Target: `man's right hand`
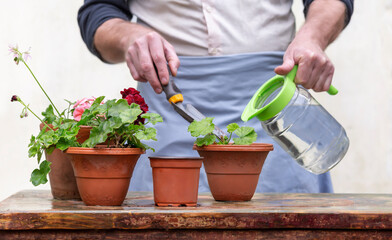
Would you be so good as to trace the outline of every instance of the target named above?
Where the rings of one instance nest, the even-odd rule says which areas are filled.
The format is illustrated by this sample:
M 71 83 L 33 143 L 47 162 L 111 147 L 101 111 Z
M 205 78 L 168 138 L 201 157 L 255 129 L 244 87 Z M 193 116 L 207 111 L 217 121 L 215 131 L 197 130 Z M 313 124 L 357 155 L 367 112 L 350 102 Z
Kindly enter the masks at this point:
M 125 60 L 133 78 L 138 81 L 145 82 L 149 82 L 156 93 L 162 93 L 161 83 L 164 85 L 168 84 L 169 78 L 169 73 L 167 67 L 167 63 L 174 77 L 177 73 L 177 70 L 180 64 L 177 54 L 175 52 L 174 47 L 161 36 L 153 30 L 138 24 L 128 22 L 121 19 L 110 19 L 104 23 L 98 28 L 94 38 L 94 43 L 101 56 L 106 60 L 113 63 L 120 62 Z M 156 66 L 157 71 L 155 70 L 154 65 Z M 159 76 L 158 80 L 157 72 Z

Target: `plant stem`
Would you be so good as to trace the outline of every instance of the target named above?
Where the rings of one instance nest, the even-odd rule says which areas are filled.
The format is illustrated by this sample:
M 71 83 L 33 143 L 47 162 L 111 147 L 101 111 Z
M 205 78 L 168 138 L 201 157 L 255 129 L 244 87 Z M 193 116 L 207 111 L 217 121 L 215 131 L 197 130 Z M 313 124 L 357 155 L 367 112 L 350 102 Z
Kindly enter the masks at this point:
M 55 131 L 45 122 L 37 115 L 20 99 L 19 98 L 19 102 L 28 110 L 41 122 L 45 125 L 50 129 L 53 131 Z
M 232 137 L 232 133 L 230 133 L 230 135 L 227 141 L 227 143 L 229 143 Z
M 126 133 L 126 137 L 125 137 L 123 142 L 119 144 L 121 144 L 121 146 L 124 146 L 125 142 L 129 139 L 132 137 L 131 136 L 127 134 Z
M 69 102 L 67 110 L 67 119 L 69 119 L 69 116 L 71 104 Z
M 24 60 L 23 58 L 19 59 L 21 60 L 30 72 L 35 80 L 36 82 L 44 93 L 50 102 L 51 104 L 54 108 L 58 114 L 60 118 L 61 113 L 60 115 L 60 113 L 55 106 L 52 101 L 43 88 L 37 79 L 32 71 Z
M 219 142 L 223 143 L 224 145 L 224 141 L 219 137 L 215 136 L 217 140 L 218 138 Z M 208 133 L 211 134 L 213 133 Z

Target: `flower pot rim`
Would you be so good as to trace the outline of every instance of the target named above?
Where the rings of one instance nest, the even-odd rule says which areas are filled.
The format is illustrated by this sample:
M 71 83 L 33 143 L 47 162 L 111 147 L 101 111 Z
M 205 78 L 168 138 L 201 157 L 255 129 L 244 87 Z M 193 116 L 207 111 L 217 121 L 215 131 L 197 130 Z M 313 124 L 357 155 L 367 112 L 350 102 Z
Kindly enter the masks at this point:
M 272 144 L 264 143 L 253 143 L 249 145 L 235 145 L 231 143 L 227 145 L 211 144 L 213 145 L 211 145 L 199 147 L 195 144 L 193 146 L 193 150 L 202 151 L 245 151 L 250 152 L 269 151 L 273 151 L 274 148 Z
M 197 168 L 201 169 L 202 163 L 204 159 L 203 157 L 180 157 L 176 156 L 172 157 L 166 156 L 162 156 L 164 157 L 149 157 L 150 162 L 150 166 L 153 168 Z
M 102 147 L 96 148 L 76 147 L 70 147 L 64 152 L 68 154 L 72 154 L 95 155 L 127 155 L 142 154 L 146 151 L 140 148 L 112 148 Z

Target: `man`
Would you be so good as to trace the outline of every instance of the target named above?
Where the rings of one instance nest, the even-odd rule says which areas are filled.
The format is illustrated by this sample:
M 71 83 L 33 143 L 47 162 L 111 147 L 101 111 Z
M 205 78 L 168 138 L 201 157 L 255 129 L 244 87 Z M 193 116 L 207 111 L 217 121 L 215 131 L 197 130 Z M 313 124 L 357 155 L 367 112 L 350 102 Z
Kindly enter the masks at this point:
M 226 1 L 204 0 L 171 0 L 167 1 L 139 0 L 128 1 L 120 0 L 86 0 L 79 12 L 78 19 L 83 39 L 91 51 L 105 62 L 116 63 L 125 61 L 133 78 L 139 82 L 138 87 L 151 109 L 163 115 L 165 123 L 158 128 L 158 141 L 155 145 L 158 154 L 175 155 L 197 155 L 191 150 L 193 140 L 186 131 L 188 124 L 172 110 L 163 95 L 156 95 L 162 92 L 161 84 L 166 85 L 169 79 L 168 64 L 178 87 L 182 90 L 186 102 L 191 103 L 205 115 L 215 117 L 214 123 L 219 126 L 225 126 L 232 122 L 240 123 L 240 117 L 243 109 L 259 86 L 276 73 L 286 75 L 294 66 L 299 65 L 295 83 L 318 92 L 329 90 L 335 68 L 323 50 L 334 40 L 348 23 L 353 11 L 353 0 L 304 0 L 305 23 L 296 35 L 294 17 L 291 11 L 292 0 L 245 0 L 241 1 L 231 0 Z M 332 187 L 329 174 L 315 175 L 307 172 L 300 167 L 275 143 L 275 149 L 268 157 L 263 169 L 257 191 L 270 192 L 332 192 Z M 136 166 L 131 186 L 131 190 L 152 190 L 151 172 L 147 158 L 142 158 Z M 261 131 L 258 121 L 250 122 L 259 134 L 258 141 L 274 143 Z M 209 191 L 204 171 L 201 171 L 200 191 Z M 133 15 L 137 16 L 137 23 L 129 22 Z

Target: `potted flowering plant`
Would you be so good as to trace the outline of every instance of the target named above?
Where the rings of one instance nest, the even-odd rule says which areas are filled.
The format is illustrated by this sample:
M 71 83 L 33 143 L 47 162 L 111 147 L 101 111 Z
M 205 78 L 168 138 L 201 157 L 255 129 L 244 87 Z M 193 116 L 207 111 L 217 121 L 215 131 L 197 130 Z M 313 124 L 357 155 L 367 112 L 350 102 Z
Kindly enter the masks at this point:
M 72 102 L 68 101 L 68 107 L 62 111 L 59 111 L 40 83 L 27 63 L 27 59 L 31 58 L 29 51 L 20 52 L 17 46 L 10 46 L 9 50 L 13 55 L 13 60 L 17 65 L 21 63 L 26 67 L 39 87 L 47 98 L 50 104 L 42 114 L 42 118 L 32 111 L 29 105 L 24 103 L 22 99 L 16 95 L 12 96 L 11 101 L 20 103 L 24 106 L 20 118 L 27 117 L 29 112 L 39 119 L 41 130 L 37 136 L 31 136 L 28 153 L 28 157 L 36 157 L 39 167 L 32 172 L 30 180 L 34 186 L 47 183 L 48 181 L 47 175 L 49 174 L 52 196 L 57 199 L 80 199 L 72 167 L 69 158 L 60 150 L 64 150 L 64 142 L 68 142 L 70 138 L 75 138 L 80 142 L 87 138 L 90 129 L 87 127 L 82 127 L 76 132 L 69 132 L 69 127 L 74 121 L 71 116 L 78 112 L 72 110 Z M 73 106 L 75 107 L 79 105 L 79 102 Z
M 80 199 L 80 197 L 69 155 L 62 152 L 70 147 L 80 147 L 83 142 L 90 137 L 90 130 L 94 129 L 94 135 L 95 139 L 90 139 L 88 143 L 90 147 L 106 141 L 95 141 L 97 138 L 95 127 L 99 127 L 103 119 L 109 120 L 114 118 L 108 117 L 107 119 L 102 117 L 105 113 L 99 114 L 99 110 L 102 110 L 104 106 L 111 111 L 107 116 L 117 111 L 118 115 L 121 115 L 120 119 L 124 120 L 124 113 L 119 112 L 125 109 L 124 104 L 125 103 L 135 109 L 141 108 L 133 112 L 143 111 L 137 116 L 135 130 L 132 134 L 135 134 L 135 139 L 149 139 L 154 138 L 154 131 L 150 129 L 144 128 L 145 119 L 149 118 L 151 122 L 155 123 L 163 120 L 154 114 L 140 115 L 147 112 L 148 108 L 138 91 L 132 88 L 126 89 L 121 92 L 123 99 L 120 104 L 112 100 L 104 105 L 103 100 L 104 96 L 97 99 L 93 98 L 85 98 L 80 100 L 75 103 L 68 101 L 68 107 L 64 110 L 60 112 L 48 95 L 26 62 L 30 55 L 28 51 L 20 52 L 17 46 L 12 46 L 9 50 L 13 55 L 13 59 L 16 64 L 23 63 L 30 72 L 33 78 L 48 99 L 50 104 L 40 117 L 32 111 L 29 105 L 24 103 L 21 98 L 15 95 L 11 99 L 12 102 L 19 102 L 24 106 L 20 116 L 25 117 L 30 113 L 39 119 L 41 130 L 38 135 L 31 137 L 29 148 L 29 157 L 37 157 L 39 167 L 32 172 L 30 181 L 36 186 L 47 182 L 48 173 L 53 197 L 57 199 Z M 139 141 L 127 141 L 120 143 L 118 142 L 120 138 L 105 142 L 108 143 L 116 142 L 116 146 L 129 147 L 131 142 L 136 146 L 144 149 L 148 147 Z M 82 118 L 84 112 L 91 107 L 94 102 L 94 108 L 87 112 L 91 116 L 86 118 Z M 94 114 L 98 114 L 96 117 L 90 117 Z M 110 139 L 116 134 L 112 134 L 108 139 Z M 44 155 L 47 159 L 42 159 Z M 129 134 L 129 131 L 123 131 Z
M 86 205 L 104 205 L 108 206 L 121 205 L 126 196 L 132 175 L 134 167 L 139 157 L 148 149 L 152 149 L 141 140 L 156 140 L 156 129 L 152 127 L 147 127 L 148 123 L 154 125 L 159 122 L 163 121 L 160 115 L 155 113 L 147 113 L 148 107 L 137 90 L 130 88 L 123 91 L 123 99 L 115 100 L 117 99 L 109 100 L 102 104 L 104 97 L 98 97 L 88 109 L 85 109 L 79 121 L 71 126 L 70 132 L 74 132 L 82 125 L 87 125 L 92 127 L 89 138 L 81 144 L 73 139 L 69 142 L 67 150 L 65 152 L 72 157 L 72 164 L 77 182 L 78 188 L 82 199 Z M 105 142 L 107 144 L 99 144 Z
M 232 123 L 227 126 L 227 131 L 230 137 L 218 138 L 213 133 L 215 126 L 213 123 L 213 118 L 206 118 L 199 121 L 193 121 L 187 129 L 193 137 L 198 137 L 195 142 L 193 149 L 197 150 L 200 156 L 204 158 L 203 162 L 207 176 L 211 192 L 215 200 L 222 201 L 249 201 L 253 197 L 264 162 L 269 152 L 273 150 L 273 144 L 255 143 L 257 135 L 252 127 L 241 127 L 236 123 Z M 232 138 L 234 133 L 238 137 Z

